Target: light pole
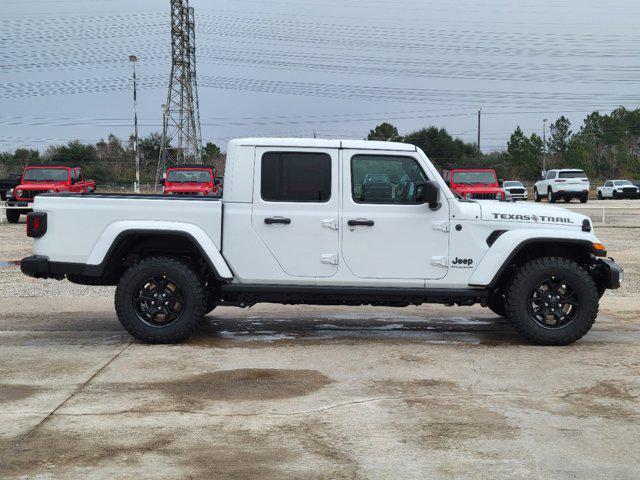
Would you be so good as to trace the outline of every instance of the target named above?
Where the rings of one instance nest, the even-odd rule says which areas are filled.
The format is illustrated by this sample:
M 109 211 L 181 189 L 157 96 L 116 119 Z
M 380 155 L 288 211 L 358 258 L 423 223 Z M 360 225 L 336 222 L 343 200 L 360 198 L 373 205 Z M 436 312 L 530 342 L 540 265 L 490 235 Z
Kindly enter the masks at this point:
M 542 160 L 542 169 L 545 173 L 546 171 L 546 128 L 547 118 L 543 119 L 543 141 Z
M 136 179 L 134 187 L 134 193 L 140 193 L 140 161 L 138 139 L 138 131 L 137 108 L 137 88 L 136 67 L 137 57 L 134 55 L 130 55 L 129 59 L 132 65 L 133 81 L 133 93 L 134 115 L 134 147 L 135 161 Z

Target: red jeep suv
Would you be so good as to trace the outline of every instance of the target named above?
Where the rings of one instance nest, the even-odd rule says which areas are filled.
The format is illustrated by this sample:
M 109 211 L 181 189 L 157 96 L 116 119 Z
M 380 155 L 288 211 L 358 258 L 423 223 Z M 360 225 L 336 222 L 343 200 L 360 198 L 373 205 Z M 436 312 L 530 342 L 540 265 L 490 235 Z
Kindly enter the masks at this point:
M 84 179 L 81 167 L 75 166 L 51 165 L 33 165 L 25 168 L 20 182 L 12 191 L 8 192 L 6 204 L 7 209 L 6 214 L 9 223 L 18 223 L 21 215 L 25 215 L 32 211 L 32 206 L 35 196 L 45 193 L 57 193 L 61 192 L 76 193 L 85 193 L 95 191 L 95 181 Z
M 180 165 L 167 168 L 166 176 L 161 182 L 164 186 L 164 195 L 215 196 L 221 195 L 221 187 L 220 182 L 215 176 L 215 171 L 212 166 L 204 165 Z
M 463 198 L 468 199 L 491 200 L 498 200 L 502 201 L 506 198 L 504 190 L 500 188 L 497 176 L 493 169 L 453 169 L 443 171 L 443 178 L 452 191 L 458 194 Z

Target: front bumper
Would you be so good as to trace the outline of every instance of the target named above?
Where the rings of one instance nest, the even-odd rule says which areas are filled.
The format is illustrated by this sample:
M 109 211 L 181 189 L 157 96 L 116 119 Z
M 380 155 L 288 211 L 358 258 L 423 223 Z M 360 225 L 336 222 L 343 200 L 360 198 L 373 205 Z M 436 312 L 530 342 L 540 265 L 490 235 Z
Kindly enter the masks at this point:
M 600 272 L 600 276 L 603 286 L 608 289 L 616 289 L 620 287 L 624 277 L 624 271 L 612 258 L 597 258 L 597 265 L 598 269 Z
M 33 206 L 33 202 L 25 201 L 20 201 L 12 199 L 11 200 L 7 200 L 5 204 L 7 207 L 16 208 L 22 208 L 32 210 Z

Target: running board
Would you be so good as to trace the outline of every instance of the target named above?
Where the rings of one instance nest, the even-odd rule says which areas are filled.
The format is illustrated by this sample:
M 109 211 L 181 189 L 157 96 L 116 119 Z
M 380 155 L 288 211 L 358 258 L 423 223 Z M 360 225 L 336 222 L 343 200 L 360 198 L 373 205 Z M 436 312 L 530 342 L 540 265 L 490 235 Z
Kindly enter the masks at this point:
M 485 303 L 488 290 L 482 289 L 400 288 L 325 286 L 285 285 L 241 284 L 225 284 L 220 287 L 221 305 L 231 305 L 245 307 L 260 303 L 301 304 L 328 305 L 357 305 L 398 306 L 419 305 L 425 303 L 471 305 L 475 303 Z

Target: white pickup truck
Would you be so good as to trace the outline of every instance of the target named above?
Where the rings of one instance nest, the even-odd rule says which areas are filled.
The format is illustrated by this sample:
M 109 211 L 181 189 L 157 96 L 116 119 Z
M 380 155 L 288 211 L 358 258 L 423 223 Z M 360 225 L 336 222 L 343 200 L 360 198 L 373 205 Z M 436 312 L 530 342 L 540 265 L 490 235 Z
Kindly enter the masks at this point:
M 116 285 L 115 306 L 120 322 L 135 337 L 150 344 L 185 340 L 199 325 L 204 315 L 219 305 L 249 307 L 257 303 L 405 306 L 432 303 L 467 305 L 479 303 L 507 318 L 524 338 L 537 344 L 558 345 L 574 342 L 588 332 L 596 318 L 599 299 L 606 289 L 619 288 L 623 273 L 594 234 L 589 218 L 555 206 L 520 206 L 504 202 L 467 200 L 453 194 L 425 154 L 414 146 L 402 143 L 303 139 L 242 139 L 229 142 L 223 198 L 145 195 L 89 194 L 80 195 L 48 194 L 38 196 L 27 223 L 27 234 L 35 239 L 35 255 L 21 260 L 22 272 L 37 278 L 66 278 L 78 284 Z

